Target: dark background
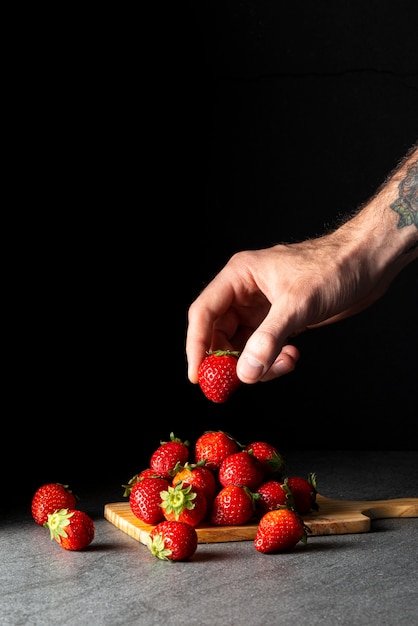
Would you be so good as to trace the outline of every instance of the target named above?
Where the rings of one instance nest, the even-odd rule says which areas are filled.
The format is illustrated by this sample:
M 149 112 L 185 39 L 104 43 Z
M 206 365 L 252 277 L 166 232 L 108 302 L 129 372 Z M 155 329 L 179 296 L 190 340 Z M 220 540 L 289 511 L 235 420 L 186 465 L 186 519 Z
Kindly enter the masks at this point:
M 25 484 L 29 492 L 41 483 L 55 480 L 79 487 L 93 481 L 123 482 L 148 464 L 150 452 L 172 432 L 191 442 L 206 429 L 228 430 L 244 443 L 265 438 L 282 449 L 416 449 L 418 262 L 408 266 L 381 301 L 355 318 L 301 335 L 295 340 L 303 353 L 296 371 L 278 380 L 241 389 L 226 405 L 213 405 L 187 380 L 184 347 L 188 305 L 235 251 L 317 236 L 368 200 L 418 137 L 418 62 L 416 2 L 305 2 L 190 2 L 139 10 L 138 14 L 67 16 L 51 29 L 40 24 L 34 37 L 28 16 L 25 31 L 32 34 L 19 56 L 19 71 L 13 92 L 15 141 L 10 160 L 19 172 L 15 189 L 18 206 L 11 259 L 15 278 L 9 304 L 13 348 L 5 382 L 11 399 L 4 408 L 4 479 L 8 487 Z

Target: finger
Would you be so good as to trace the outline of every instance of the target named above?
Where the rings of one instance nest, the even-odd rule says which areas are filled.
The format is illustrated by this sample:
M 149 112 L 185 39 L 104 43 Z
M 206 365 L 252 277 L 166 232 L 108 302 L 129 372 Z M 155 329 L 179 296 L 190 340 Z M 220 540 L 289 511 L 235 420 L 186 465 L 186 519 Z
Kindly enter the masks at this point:
M 206 354 L 212 344 L 215 322 L 228 310 L 233 297 L 233 293 L 232 289 L 227 283 L 219 284 L 219 280 L 214 279 L 191 305 L 188 314 L 188 327 L 186 337 L 186 354 L 188 366 L 188 378 L 194 384 L 198 383 L 198 369 Z
M 300 356 L 299 350 L 293 345 L 290 344 L 283 347 L 280 353 L 270 368 L 262 378 L 261 381 L 266 382 L 290 373 L 295 369 Z
M 279 373 L 281 368 L 293 368 L 292 359 L 296 357 L 296 353 L 289 349 L 284 352 L 281 359 L 278 359 L 288 338 L 292 333 L 292 329 L 296 328 L 300 325 L 294 321 L 291 325 L 289 321 L 284 315 L 277 314 L 279 309 L 273 310 L 273 306 L 269 313 L 263 322 L 248 340 L 239 359 L 237 366 L 237 373 L 242 382 L 252 384 L 265 378 L 272 365 L 275 364 L 275 370 L 268 375 L 267 379 L 276 377 Z M 279 360 L 283 360 L 283 364 L 278 365 Z
M 194 384 L 198 383 L 198 369 L 206 354 L 211 344 L 212 329 L 213 321 L 210 315 L 202 309 L 193 311 L 189 317 L 189 322 L 186 339 L 186 354 L 188 369 L 188 379 Z
M 267 344 L 266 337 L 264 332 L 257 331 L 251 338 L 251 344 L 246 346 L 237 364 L 237 373 L 242 382 L 248 384 L 252 384 L 259 381 L 268 381 L 293 371 L 299 358 L 299 351 L 295 346 L 287 345 L 280 349 L 278 355 L 276 355 L 277 349 L 266 349 Z M 274 355 L 269 358 L 269 354 Z M 255 339 L 257 344 L 253 343 Z

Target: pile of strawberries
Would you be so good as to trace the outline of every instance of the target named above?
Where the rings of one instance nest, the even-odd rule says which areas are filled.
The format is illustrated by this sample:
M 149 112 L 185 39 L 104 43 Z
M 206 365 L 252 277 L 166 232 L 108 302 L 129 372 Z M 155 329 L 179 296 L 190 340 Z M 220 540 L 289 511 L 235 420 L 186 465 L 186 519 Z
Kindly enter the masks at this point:
M 83 511 L 77 509 L 77 497 L 73 494 L 68 485 L 57 483 L 47 483 L 38 488 L 34 493 L 31 504 L 31 511 L 34 521 L 41 526 L 49 530 L 51 540 L 53 540 L 64 549 L 74 551 L 84 550 L 93 540 L 95 533 L 95 526 L 91 517 Z
M 185 560 L 190 558 L 197 549 L 198 539 L 196 527 L 203 523 L 218 526 L 237 526 L 257 521 L 257 531 L 254 543 L 256 550 L 263 553 L 275 553 L 291 549 L 300 541 L 306 544 L 308 529 L 301 516 L 318 509 L 317 500 L 316 476 L 312 473 L 306 478 L 299 476 L 284 477 L 285 459 L 274 446 L 264 441 L 256 441 L 244 446 L 229 434 L 222 431 L 207 431 L 196 440 L 192 454 L 189 442 L 180 440 L 171 433 L 170 441 L 162 442 L 150 457 L 149 466 L 131 479 L 125 487 L 124 496 L 129 498 L 130 508 L 136 517 L 146 523 L 154 526 L 150 531 L 148 547 L 153 555 L 164 560 Z

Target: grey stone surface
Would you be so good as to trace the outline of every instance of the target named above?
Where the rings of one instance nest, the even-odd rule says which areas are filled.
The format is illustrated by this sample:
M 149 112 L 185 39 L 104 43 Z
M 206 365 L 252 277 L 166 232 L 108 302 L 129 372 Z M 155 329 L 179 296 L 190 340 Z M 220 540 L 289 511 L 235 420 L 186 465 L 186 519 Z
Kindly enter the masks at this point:
M 105 503 L 123 499 L 120 490 L 104 485 L 100 489 L 90 491 L 79 506 L 94 517 L 97 535 L 89 548 L 82 552 L 66 552 L 49 539 L 48 531 L 34 523 L 27 508 L 17 509 L 2 515 L 0 529 L 0 626 L 98 625 L 179 626 L 235 626 L 242 623 L 251 626 L 375 626 L 417 626 L 418 620 L 418 518 L 385 519 L 374 520 L 368 533 L 310 537 L 306 546 L 299 544 L 292 552 L 276 555 L 264 555 L 256 552 L 251 541 L 199 545 L 191 561 L 184 563 L 162 562 L 151 555 L 147 548 L 119 530 L 102 516 Z M 400 497 L 418 497 L 418 451 L 322 451 L 287 452 L 288 474 L 317 473 L 319 492 L 328 497 L 348 499 L 382 499 Z

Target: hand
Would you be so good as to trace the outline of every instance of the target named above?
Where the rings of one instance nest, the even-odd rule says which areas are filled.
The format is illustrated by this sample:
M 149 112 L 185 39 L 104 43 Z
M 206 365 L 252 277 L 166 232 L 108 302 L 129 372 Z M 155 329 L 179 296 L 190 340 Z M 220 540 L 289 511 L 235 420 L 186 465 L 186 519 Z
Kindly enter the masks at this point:
M 299 351 L 288 339 L 307 329 L 333 322 L 361 311 L 382 295 L 399 268 L 395 267 L 380 280 L 367 270 L 366 262 L 362 262 L 358 254 L 344 260 L 341 253 L 343 247 L 340 232 L 306 242 L 288 245 L 278 245 L 268 249 L 240 252 L 234 255 L 220 272 L 190 306 L 186 348 L 189 368 L 188 373 L 191 382 L 198 383 L 197 370 L 208 349 L 226 349 L 242 351 L 237 368 L 239 378 L 245 383 L 254 383 L 260 380 L 266 381 L 290 372 L 294 369 L 299 358 Z
M 407 265 L 418 257 L 417 191 L 418 187 L 418 148 L 415 146 L 381 189 L 363 209 L 333 232 L 318 238 L 288 245 L 281 244 L 261 250 L 238 252 L 233 257 L 190 306 L 186 346 L 189 381 L 198 383 L 198 368 L 208 350 L 232 350 L 241 352 L 237 367 L 238 378 L 248 384 L 272 379 L 292 371 L 300 356 L 297 348 L 289 343 L 290 338 L 309 328 L 330 323 L 360 312 L 383 295 L 396 275 Z

